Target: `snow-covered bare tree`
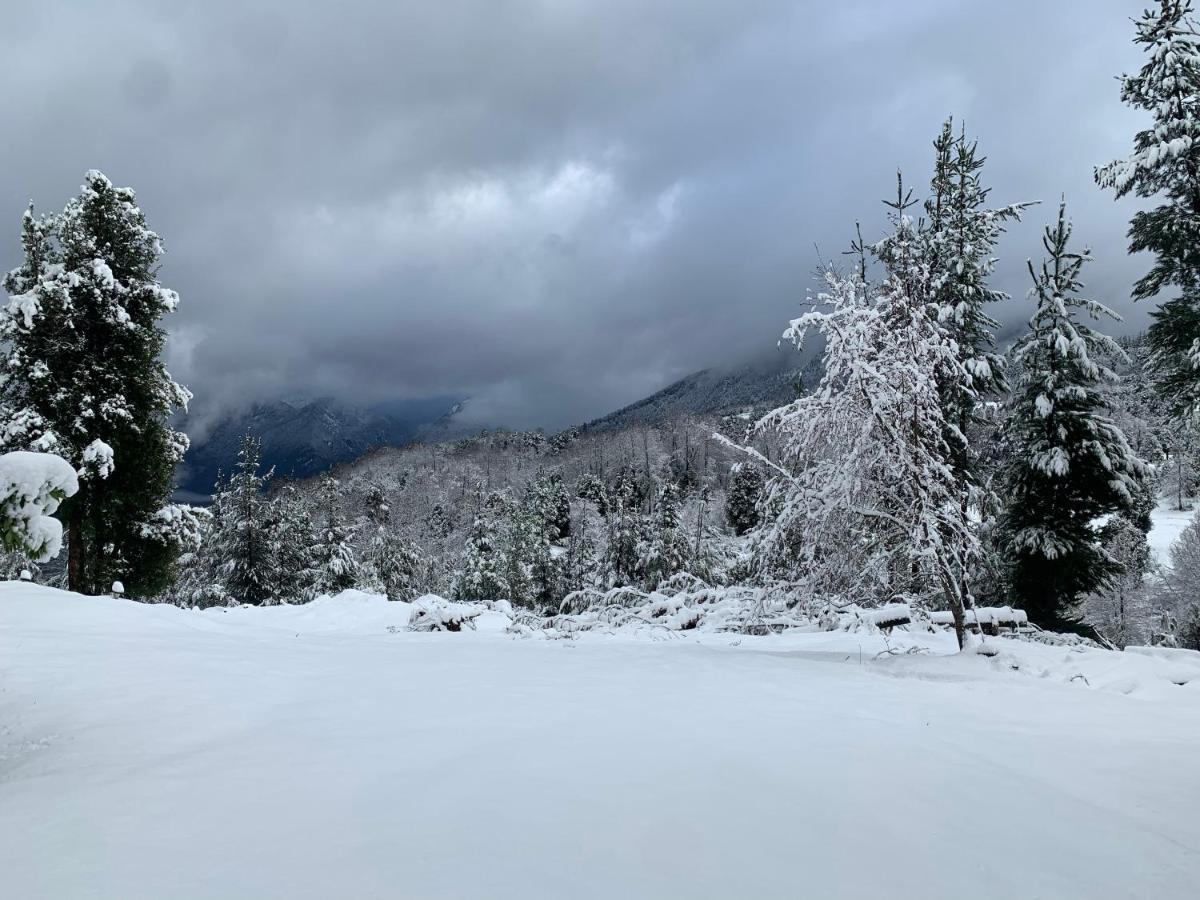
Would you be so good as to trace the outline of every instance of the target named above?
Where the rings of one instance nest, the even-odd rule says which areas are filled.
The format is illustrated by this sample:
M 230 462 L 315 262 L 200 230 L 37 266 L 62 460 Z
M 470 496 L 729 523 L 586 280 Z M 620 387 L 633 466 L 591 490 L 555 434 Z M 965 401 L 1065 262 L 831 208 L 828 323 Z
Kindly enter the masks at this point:
M 1190 0 L 1158 0 L 1157 8 L 1146 11 L 1136 25 L 1135 41 L 1148 55 L 1139 73 L 1121 77 L 1121 98 L 1128 106 L 1148 112 L 1153 121 L 1135 136 L 1132 155 L 1096 169 L 1096 181 L 1101 187 L 1113 190 L 1118 198 L 1132 193 L 1144 198 L 1161 197 L 1165 203 L 1134 213 L 1129 230 L 1131 252 L 1150 251 L 1154 256 L 1154 266 L 1135 286 L 1134 299 L 1152 298 L 1167 290 L 1177 292 L 1155 310 L 1149 336 L 1155 352 L 1152 360 L 1162 387 L 1182 414 L 1194 412 L 1200 403 L 1200 38 L 1197 34 Z
M 120 578 L 131 595 L 152 595 L 166 586 L 182 542 L 169 537 L 163 519 L 148 528 L 171 494 L 173 471 L 188 447 L 187 437 L 168 426 L 169 417 L 188 402 L 190 394 L 173 380 L 160 359 L 166 335 L 159 321 L 177 306 L 178 296 L 156 280 L 162 249 L 158 236 L 148 228 L 131 189 L 115 187 L 102 173 L 88 171 L 81 192 L 59 215 L 40 219 L 27 211 L 23 225 L 24 262 L 4 279 L 11 301 L 0 313 L 0 448 L 51 451 L 65 458 L 80 474 L 80 490 L 60 509 L 68 531 L 68 574 L 71 589 L 94 594 Z
M 1071 225 L 1063 202 L 1055 224 L 1045 229 L 1044 246 L 1048 257 L 1038 270 L 1029 262 L 1036 308 L 1029 330 L 1017 343 L 1013 353 L 1023 372 L 1012 399 L 1007 434 L 1011 454 L 1005 476 L 1005 506 L 1001 527 L 1012 595 L 1036 624 L 1053 628 L 1074 627 L 1078 622 L 1077 605 L 1085 594 L 1102 589 L 1119 569 L 1100 546 L 1095 520 L 1109 513 L 1132 512 L 1146 467 L 1129 446 L 1124 435 L 1108 416 L 1104 388 L 1118 376 L 1096 359 L 1123 353 L 1114 341 L 1080 321 L 1080 316 L 1119 318 L 1103 304 L 1079 296 L 1081 268 L 1091 255 L 1070 250 Z
M 1108 583 L 1098 591 L 1087 595 L 1084 604 L 1084 621 L 1117 646 L 1123 648 L 1127 645 L 1146 641 L 1155 610 L 1152 604 L 1147 577 L 1151 563 L 1150 551 L 1144 531 L 1128 515 L 1116 514 L 1100 530 L 1101 547 L 1116 568 Z
M 756 431 L 779 435 L 781 461 L 775 464 L 754 453 L 771 472 L 762 506 L 764 525 L 756 533 L 756 557 L 760 575 L 788 580 L 811 601 L 834 604 L 877 603 L 899 600 L 951 609 L 961 645 L 964 641 L 963 610 L 972 601 L 967 574 L 979 547 L 968 513 L 967 484 L 953 471 L 954 450 L 947 442 L 948 423 L 940 388 L 962 363 L 952 339 L 934 311 L 930 270 L 916 225 L 906 213 L 909 201 L 901 188 L 893 207 L 893 233 L 886 244 L 886 277 L 878 286 L 865 282 L 863 268 L 846 276 L 829 271 L 818 308 L 791 322 L 784 337 L 800 345 L 813 330 L 824 338 L 824 376 L 813 392 L 769 413 L 757 423 Z

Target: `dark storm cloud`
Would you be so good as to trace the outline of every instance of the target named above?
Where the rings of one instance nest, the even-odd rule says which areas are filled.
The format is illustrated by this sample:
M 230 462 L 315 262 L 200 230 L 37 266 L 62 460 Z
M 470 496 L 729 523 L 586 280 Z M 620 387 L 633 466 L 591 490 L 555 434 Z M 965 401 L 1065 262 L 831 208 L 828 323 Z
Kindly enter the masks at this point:
M 1087 279 L 1094 295 L 1121 308 L 1135 329 L 1146 321 L 1124 298 L 1147 262 L 1125 258 L 1123 234 L 1130 211 L 1092 186 L 1091 167 L 1125 151 L 1139 119 L 1119 105 L 1114 74 L 1138 65 L 1127 17 L 1138 9 L 1119 0 L 861 2 L 486 0 L 475 2 L 20 2 L 6 6 L 0 35 L 0 122 L 0 212 L 11 223 L 0 259 L 16 261 L 18 215 L 30 196 L 43 208 L 59 207 L 90 167 L 132 186 L 169 249 L 162 276 L 184 299 L 172 325 L 172 367 L 195 390 L 201 410 L 278 394 L 329 392 L 359 400 L 455 392 L 473 395 L 477 416 L 511 424 L 561 425 L 621 406 L 690 371 L 768 348 L 803 299 L 820 254 L 835 259 L 858 221 L 877 234 L 897 166 L 919 187 L 927 178 L 929 142 L 949 112 L 982 140 L 995 201 L 1047 200 L 1005 240 L 997 281 L 1017 297 L 1002 317 L 1015 322 L 1026 314 L 1023 259 L 1039 252 L 1038 230 L 1062 192 L 1097 259 Z

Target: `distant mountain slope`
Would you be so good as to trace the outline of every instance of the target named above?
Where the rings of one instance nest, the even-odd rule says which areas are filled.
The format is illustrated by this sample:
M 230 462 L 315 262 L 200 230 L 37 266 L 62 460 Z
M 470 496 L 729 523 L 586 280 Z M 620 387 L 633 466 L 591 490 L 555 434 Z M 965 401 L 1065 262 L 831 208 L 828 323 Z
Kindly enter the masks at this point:
M 305 477 L 326 470 L 335 464 L 354 460 L 373 447 L 404 444 L 414 440 L 422 426 L 441 418 L 459 398 L 436 397 L 417 400 L 396 401 L 367 408 L 344 404 L 330 398 L 262 403 L 219 423 L 192 446 L 185 459 L 178 486 L 186 493 L 209 495 L 219 471 L 228 471 L 235 465 L 243 434 L 252 433 L 262 439 L 264 468 L 274 467 L 279 476 Z
M 705 415 L 749 408 L 763 409 L 781 405 L 795 399 L 799 386 L 811 386 L 819 376 L 819 361 L 813 355 L 782 351 L 775 355 L 735 366 L 704 369 L 687 376 L 643 399 L 587 424 L 586 428 L 617 428 L 647 424 L 657 424 L 686 415 Z

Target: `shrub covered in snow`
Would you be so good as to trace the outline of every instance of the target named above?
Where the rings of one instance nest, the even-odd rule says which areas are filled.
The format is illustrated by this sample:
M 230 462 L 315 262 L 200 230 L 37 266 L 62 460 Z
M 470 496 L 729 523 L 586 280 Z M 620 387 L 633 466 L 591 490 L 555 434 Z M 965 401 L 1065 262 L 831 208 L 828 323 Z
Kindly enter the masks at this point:
M 59 554 L 62 543 L 62 524 L 52 516 L 62 500 L 75 494 L 78 489 L 77 473 L 65 460 L 52 454 L 18 451 L 0 455 L 0 536 L 5 550 L 22 552 L 37 562 L 43 562 Z
M 413 601 L 413 607 L 409 623 L 410 631 L 443 631 L 458 632 L 465 626 L 474 628 L 474 621 L 483 611 L 482 607 L 471 604 L 450 601 L 435 595 L 425 595 Z

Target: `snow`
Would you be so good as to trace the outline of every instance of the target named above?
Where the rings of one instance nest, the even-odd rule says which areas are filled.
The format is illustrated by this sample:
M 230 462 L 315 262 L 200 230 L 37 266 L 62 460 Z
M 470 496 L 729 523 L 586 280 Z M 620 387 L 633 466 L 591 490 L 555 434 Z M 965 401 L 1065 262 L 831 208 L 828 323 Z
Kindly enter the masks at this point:
M 506 635 L 502 603 L 459 634 L 406 631 L 414 606 L 351 590 L 304 606 L 195 610 L 76 595 L 16 582 L 0 584 L 0 861 L 5 897 L 290 897 L 688 898 L 915 897 L 1191 898 L 1200 872 L 1200 835 L 1195 812 L 1200 783 L 1200 664 L 1189 654 L 1123 653 L 988 638 L 998 655 L 953 654 L 950 634 L 791 633 L 770 637 L 664 631 L 545 640 Z
M 25 451 L 15 451 L 0 455 L 0 517 L 9 522 L 37 562 L 44 562 L 59 554 L 62 542 L 62 523 L 51 516 L 59 507 L 60 498 L 74 495 L 78 489 L 77 475 L 68 463 L 60 457 L 50 454 Z
M 101 439 L 97 438 L 90 443 L 83 451 L 82 455 L 83 465 L 79 473 L 81 478 L 93 472 L 101 478 L 106 478 L 114 470 L 114 451 L 112 447 Z
M 1196 514 L 1194 509 L 1181 511 L 1173 508 L 1171 502 L 1164 500 L 1152 511 L 1151 518 L 1152 527 L 1147 537 L 1152 553 L 1156 561 L 1163 565 L 1170 565 L 1170 549 L 1182 532 L 1193 519 Z

